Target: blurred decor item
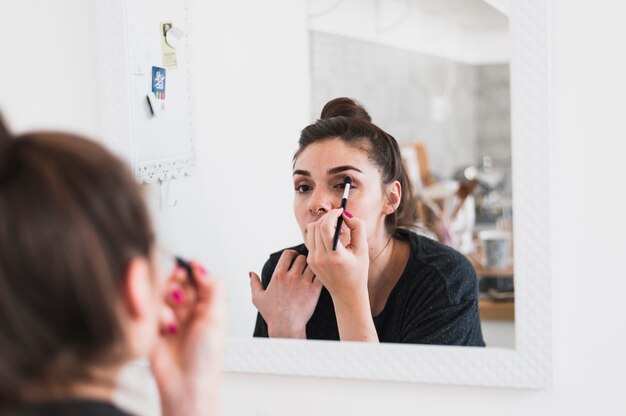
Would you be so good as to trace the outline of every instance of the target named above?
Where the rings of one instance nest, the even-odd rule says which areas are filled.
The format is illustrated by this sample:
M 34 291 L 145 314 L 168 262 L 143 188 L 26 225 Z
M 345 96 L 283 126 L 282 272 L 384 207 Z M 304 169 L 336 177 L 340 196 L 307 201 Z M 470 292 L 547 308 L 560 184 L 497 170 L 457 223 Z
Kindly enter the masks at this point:
M 479 181 L 475 179 L 461 182 L 456 195 L 457 197 L 457 202 L 452 212 L 451 216 L 451 220 L 454 221 L 457 216 L 462 208 L 467 198 L 472 195 L 479 185 Z
M 481 319 L 514 320 L 514 302 L 515 298 L 514 277 L 514 269 L 512 253 L 512 239 L 507 250 L 508 254 L 508 260 L 505 266 L 500 266 L 498 261 L 490 261 L 484 258 L 489 256 L 484 253 L 488 250 L 477 236 L 477 244 L 474 252 L 467 254 L 468 258 L 475 269 L 478 277 L 479 305 Z M 477 233 L 485 240 L 489 240 L 489 233 L 502 233 L 502 231 L 497 229 L 492 229 Z M 492 266 L 489 264 L 495 264 L 499 266 Z
M 483 230 L 478 233 L 478 237 L 480 244 L 482 256 L 481 257 L 481 262 L 484 267 L 491 268 L 504 268 L 510 265 L 511 261 L 511 241 L 512 237 L 510 232 L 502 230 L 494 229 L 492 230 Z
M 494 166 L 493 160 L 490 156 L 486 155 L 482 158 L 482 167 L 476 171 L 476 178 L 480 184 L 480 192 L 478 192 L 477 203 L 478 207 L 477 212 L 479 222 L 486 223 L 494 223 L 503 213 L 504 206 L 509 198 L 504 197 L 502 193 L 502 189 L 504 185 L 505 174 L 503 170 Z
M 431 173 L 428 155 L 425 144 L 418 142 L 400 143 L 401 155 L 408 173 L 413 185 L 415 192 L 419 193 L 421 189 L 432 184 L 434 180 Z
M 452 247 L 465 254 L 474 251 L 473 234 L 475 222 L 475 201 L 472 195 L 477 186 L 477 182 L 469 181 L 460 183 L 452 180 L 438 182 L 423 189 L 418 194 L 418 213 L 424 227 L 434 233 L 438 241 Z

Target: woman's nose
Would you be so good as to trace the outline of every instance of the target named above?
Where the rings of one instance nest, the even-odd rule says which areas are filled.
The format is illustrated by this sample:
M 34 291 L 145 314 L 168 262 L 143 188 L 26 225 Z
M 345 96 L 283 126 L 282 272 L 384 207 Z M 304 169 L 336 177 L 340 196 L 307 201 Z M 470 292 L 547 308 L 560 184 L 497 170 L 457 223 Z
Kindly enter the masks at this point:
M 332 197 L 329 193 L 322 190 L 314 190 L 309 201 L 309 210 L 313 215 L 317 216 L 322 215 L 326 213 L 332 209 Z

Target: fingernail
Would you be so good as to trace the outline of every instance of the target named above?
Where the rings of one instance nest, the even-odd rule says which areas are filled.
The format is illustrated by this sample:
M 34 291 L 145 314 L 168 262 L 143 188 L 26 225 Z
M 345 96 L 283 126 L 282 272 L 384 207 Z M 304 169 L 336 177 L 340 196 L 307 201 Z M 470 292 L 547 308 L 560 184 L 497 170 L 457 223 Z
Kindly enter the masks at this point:
M 172 298 L 175 302 L 175 303 L 179 305 L 183 303 L 184 301 L 184 297 L 183 293 L 179 290 L 174 290 L 172 293 Z
M 344 211 L 345 215 L 349 218 L 353 218 L 353 216 L 349 211 L 345 210 Z
M 177 333 L 178 329 L 177 325 L 172 323 L 171 323 L 167 325 L 167 329 L 168 333 L 172 334 L 172 335 Z
M 253 277 L 252 272 L 249 272 L 249 278 L 251 279 Z
M 194 261 L 195 262 L 192 262 L 193 267 L 202 275 L 206 275 L 207 274 L 207 270 L 199 263 Z

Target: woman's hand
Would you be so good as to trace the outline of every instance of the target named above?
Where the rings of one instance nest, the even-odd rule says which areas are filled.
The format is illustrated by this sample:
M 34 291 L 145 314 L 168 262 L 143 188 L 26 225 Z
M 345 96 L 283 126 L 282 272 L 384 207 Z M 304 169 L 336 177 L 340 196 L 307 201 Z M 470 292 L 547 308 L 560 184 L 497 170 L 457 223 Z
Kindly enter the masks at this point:
M 307 267 L 307 258 L 293 250 L 284 250 L 275 269 L 268 287 L 264 290 L 258 275 L 254 272 L 250 272 L 250 281 L 252 296 L 252 301 L 268 325 L 268 333 L 269 337 L 306 339 L 306 325 L 315 310 L 321 291 L 322 285 L 310 267 Z
M 368 248 L 364 226 L 360 220 L 353 218 L 341 208 L 330 211 L 319 220 L 308 225 L 305 240 L 309 253 L 307 261 L 310 267 L 330 293 L 334 300 L 348 299 L 367 291 L 367 284 L 369 264 Z M 338 218 L 343 215 L 344 224 L 348 229 L 342 235 L 335 251 L 331 249 Z M 344 236 L 349 236 L 348 242 Z
M 163 415 L 201 415 L 218 414 L 221 410 L 221 380 L 225 343 L 225 296 L 222 283 L 208 274 L 200 265 L 192 263 L 193 276 L 188 276 L 183 268 L 177 268 L 167 283 L 166 292 L 166 303 L 168 307 L 163 310 L 164 315 L 161 321 L 161 337 L 150 357 L 152 369 L 160 392 Z
M 308 225 L 305 238 L 306 245 L 309 250 L 308 261 L 309 266 L 329 292 L 333 300 L 341 340 L 366 341 L 379 341 L 371 314 L 368 289 L 367 285 L 368 281 L 369 259 L 367 239 L 363 223 L 342 209 L 338 208 L 330 211 L 319 220 Z M 344 246 L 345 239 L 341 239 L 335 250 L 331 249 L 338 218 L 344 216 L 344 223 L 350 233 L 342 233 L 349 236 L 349 242 Z

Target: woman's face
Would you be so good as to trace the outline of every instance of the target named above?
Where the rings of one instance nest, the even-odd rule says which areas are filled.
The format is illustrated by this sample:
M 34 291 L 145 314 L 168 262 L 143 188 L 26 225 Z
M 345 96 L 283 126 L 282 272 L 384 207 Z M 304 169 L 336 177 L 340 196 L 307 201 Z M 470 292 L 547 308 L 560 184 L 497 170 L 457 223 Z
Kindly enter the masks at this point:
M 379 170 L 369 159 L 365 151 L 348 145 L 338 139 L 329 139 L 309 145 L 303 150 L 295 161 L 293 177 L 295 193 L 294 202 L 294 210 L 297 221 L 304 237 L 309 224 L 318 220 L 322 215 L 335 208 L 340 207 L 344 189 L 343 180 L 348 174 L 353 180 L 348 199 L 347 210 L 366 224 L 368 241 L 377 237 L 384 237 L 385 233 L 384 218 L 388 212 L 387 199 L 384 194 Z

